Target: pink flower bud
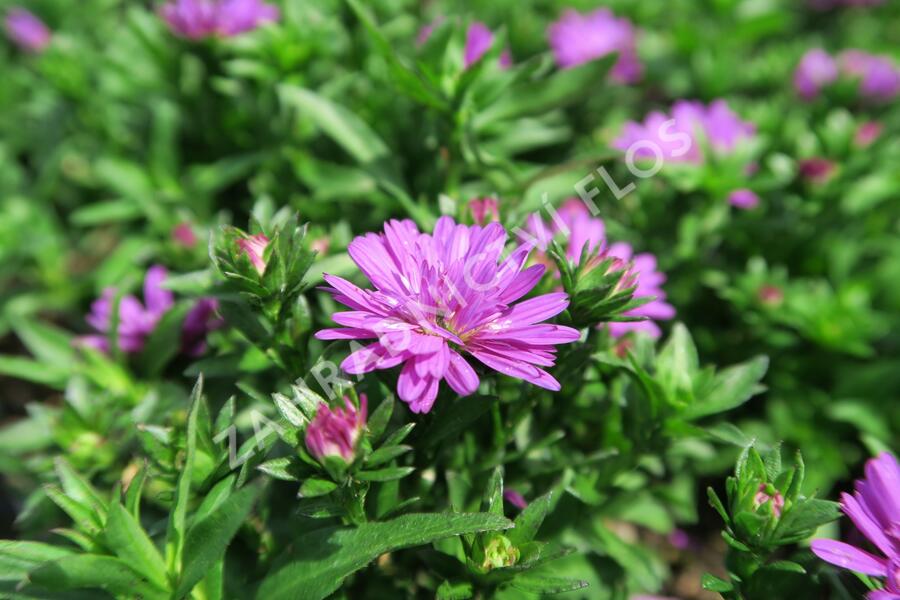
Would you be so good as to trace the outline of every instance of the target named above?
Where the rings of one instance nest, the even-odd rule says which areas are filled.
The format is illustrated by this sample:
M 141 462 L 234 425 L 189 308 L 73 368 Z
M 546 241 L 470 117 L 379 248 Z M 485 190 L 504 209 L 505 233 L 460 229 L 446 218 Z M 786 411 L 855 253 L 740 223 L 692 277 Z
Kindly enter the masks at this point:
M 835 163 L 827 159 L 819 157 L 801 160 L 799 164 L 799 169 L 802 176 L 813 183 L 820 184 L 827 182 L 830 178 L 835 168 Z
M 344 398 L 346 408 L 332 408 L 324 404 L 319 407 L 314 418 L 307 428 L 305 434 L 305 444 L 311 455 L 320 461 L 329 456 L 338 456 L 349 464 L 354 458 L 357 443 L 365 426 L 367 417 L 367 398 L 365 394 L 359 394 L 360 406 L 358 410 L 348 397 Z
M 770 488 L 767 484 L 761 483 L 753 501 L 754 504 L 754 508 L 758 508 L 767 502 L 771 502 L 772 509 L 776 517 L 780 517 L 784 506 L 784 500 L 780 492 Z
M 494 222 L 499 221 L 499 201 L 495 198 L 487 197 L 485 198 L 478 198 L 474 199 L 469 202 L 469 207 L 474 223 L 482 227 L 487 222 Z
M 264 259 L 264 253 L 270 241 L 266 235 L 262 234 L 258 234 L 245 238 L 240 239 L 236 242 L 249 259 L 252 264 L 260 275 L 264 274 L 266 267 L 266 263 Z
M 876 141 L 881 135 L 883 131 L 883 127 L 881 123 L 874 121 L 869 121 L 860 125 L 856 132 L 854 139 L 854 144 L 858 147 L 862 148 L 867 147 Z
M 186 222 L 181 222 L 173 228 L 171 235 L 173 240 L 178 244 L 186 248 L 193 248 L 197 242 L 197 237 L 190 224 Z
M 780 287 L 772 285 L 762 285 L 758 291 L 758 299 L 764 304 L 770 306 L 778 306 L 784 301 L 784 293 Z

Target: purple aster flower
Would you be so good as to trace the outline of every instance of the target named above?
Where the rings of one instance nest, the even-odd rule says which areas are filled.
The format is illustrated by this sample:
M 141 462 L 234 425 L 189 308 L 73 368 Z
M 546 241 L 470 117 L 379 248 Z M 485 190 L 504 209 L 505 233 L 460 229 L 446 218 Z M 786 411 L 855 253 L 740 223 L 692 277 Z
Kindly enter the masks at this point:
M 266 235 L 262 234 L 257 234 L 248 237 L 239 239 L 236 243 L 246 255 L 256 270 L 261 276 L 265 272 L 266 264 L 264 257 L 265 251 L 270 241 Z
M 23 8 L 15 7 L 6 14 L 5 25 L 9 39 L 22 49 L 29 52 L 40 52 L 48 46 L 51 40 L 51 32 L 43 22 L 36 16 Z
M 841 72 L 846 75 L 860 80 L 860 92 L 863 97 L 873 101 L 888 101 L 894 98 L 900 91 L 900 71 L 888 57 L 872 55 L 858 50 L 848 50 L 838 55 L 838 62 Z
M 801 97 L 807 100 L 811 100 L 817 96 L 821 88 L 834 82 L 838 77 L 838 70 L 836 61 L 825 51 L 817 48 L 809 50 L 804 54 L 794 72 L 794 88 Z
M 280 16 L 277 6 L 266 4 L 260 0 L 220 0 L 218 7 L 217 30 L 219 35 L 229 37 L 253 30 L 264 24 L 277 21 Z
M 144 301 L 143 305 L 134 295 L 124 295 L 119 302 L 117 340 L 119 348 L 126 353 L 136 353 L 141 351 L 147 338 L 155 328 L 162 315 L 170 309 L 174 303 L 173 293 L 163 288 L 162 284 L 168 274 L 164 267 L 156 265 L 147 270 L 143 287 Z M 116 290 L 108 287 L 99 299 L 92 304 L 91 311 L 85 320 L 100 334 L 84 336 L 79 339 L 80 343 L 104 352 L 109 352 L 108 336 Z
M 759 196 L 751 190 L 746 188 L 742 188 L 731 192 L 728 197 L 729 203 L 734 207 L 745 210 L 755 208 L 759 203 Z
M 613 147 L 627 152 L 632 151 L 635 157 L 678 162 L 703 163 L 704 158 L 700 141 L 701 137 L 715 153 L 726 155 L 734 151 L 740 142 L 750 138 L 755 134 L 755 126 L 751 123 L 743 121 L 730 108 L 724 100 L 716 100 L 706 107 L 702 102 L 681 100 L 673 104 L 671 117 L 661 112 L 651 112 L 643 123 L 631 121 L 625 124 L 622 134 L 612 143 Z
M 194 40 L 215 36 L 230 37 L 256 28 L 265 23 L 275 21 L 280 17 L 277 7 L 265 4 L 260 0 L 173 0 L 161 7 L 161 15 L 175 34 L 181 37 Z
M 474 22 L 469 27 L 467 31 L 466 40 L 464 51 L 464 65 L 467 69 L 479 60 L 485 54 L 491 49 L 494 36 L 490 29 L 484 24 L 479 22 Z M 499 59 L 499 66 L 502 68 L 507 68 L 512 65 L 511 57 L 508 50 L 504 50 Z
M 569 68 L 615 53 L 619 54 L 617 60 L 611 71 L 612 78 L 621 83 L 633 83 L 639 80 L 642 74 L 642 67 L 637 56 L 635 31 L 631 22 L 623 18 L 618 18 L 608 9 L 602 8 L 587 14 L 581 14 L 573 10 L 566 11 L 560 19 L 549 26 L 547 33 L 550 44 L 558 65 L 562 68 Z
M 811 549 L 821 559 L 836 566 L 873 576 L 886 578 L 885 589 L 871 592 L 867 596 L 869 600 L 900 600 L 900 498 L 900 466 L 892 454 L 885 452 L 869 460 L 865 468 L 865 478 L 856 481 L 854 495 L 845 493 L 841 494 L 841 508 L 859 530 L 880 552 L 883 556 L 873 554 L 849 544 L 834 540 L 818 539 L 812 542 Z
M 348 397 L 344 396 L 345 408 L 332 408 L 325 404 L 320 405 L 313 419 L 308 426 L 305 433 L 305 445 L 312 456 L 320 461 L 330 456 L 336 456 L 348 463 L 352 462 L 355 456 L 356 445 L 366 424 L 367 414 L 367 397 L 364 393 L 359 395 L 360 406 L 358 410 Z
M 565 202 L 555 214 L 551 225 L 546 225 L 534 214 L 530 220 L 528 228 L 536 240 L 532 241 L 544 251 L 551 238 L 558 235 L 567 238 L 566 250 L 567 258 L 572 261 L 579 261 L 584 249 L 593 256 L 588 259 L 595 266 L 610 258 L 615 258 L 611 271 L 626 271 L 619 285 L 626 287 L 635 286 L 634 298 L 653 296 L 654 300 L 625 312 L 624 316 L 643 317 L 648 320 L 629 322 L 613 322 L 606 324 L 614 337 L 620 337 L 631 331 L 642 331 L 657 339 L 661 334 L 661 330 L 653 320 L 667 320 L 674 317 L 675 309 L 666 302 L 666 294 L 661 287 L 667 277 L 658 270 L 655 256 L 648 253 L 635 254 L 631 245 L 621 242 L 607 244 L 604 224 L 601 219 L 591 216 L 586 206 L 578 198 L 571 198 Z
M 544 271 L 542 264 L 522 269 L 532 247 L 522 244 L 503 260 L 501 256 L 508 236 L 498 222 L 481 227 L 460 225 L 447 216 L 439 218 L 433 234 L 421 233 L 411 220 L 386 222 L 383 234 L 371 233 L 355 238 L 348 249 L 351 258 L 374 285 L 375 290 L 363 290 L 338 276 L 323 275 L 330 287 L 324 289 L 353 310 L 334 314 L 332 319 L 345 328 L 319 330 L 317 339 L 377 339 L 372 343 L 353 352 L 340 366 L 347 373 L 356 374 L 403 365 L 398 381 L 398 394 L 416 414 L 430 411 L 443 379 L 460 396 L 475 393 L 480 379 L 464 355 L 468 355 L 487 367 L 553 391 L 560 390 L 560 383 L 541 367 L 552 367 L 555 359 L 555 345 L 577 341 L 580 332 L 572 328 L 544 323 L 568 307 L 566 293 L 551 293 L 516 303 L 538 283 Z
M 188 356 L 195 357 L 202 355 L 206 349 L 206 338 L 208 333 L 221 327 L 225 323 L 216 313 L 218 306 L 217 300 L 213 298 L 200 298 L 186 315 L 182 326 L 181 351 Z

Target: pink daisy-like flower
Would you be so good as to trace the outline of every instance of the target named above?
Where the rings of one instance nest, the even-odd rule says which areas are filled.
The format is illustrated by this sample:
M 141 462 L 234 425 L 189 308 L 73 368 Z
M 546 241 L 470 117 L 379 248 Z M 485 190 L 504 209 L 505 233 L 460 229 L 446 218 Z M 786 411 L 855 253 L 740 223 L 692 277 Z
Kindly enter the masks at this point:
M 637 55 L 635 30 L 631 22 L 623 18 L 617 18 L 609 9 L 603 8 L 584 15 L 570 9 L 557 21 L 548 28 L 547 35 L 558 65 L 563 68 L 571 68 L 613 53 L 618 53 L 617 60 L 611 71 L 612 78 L 621 83 L 633 83 L 639 80 L 642 74 L 642 67 Z
M 172 0 L 160 8 L 160 14 L 174 34 L 187 39 L 196 40 L 214 36 L 231 37 L 254 29 L 266 23 L 277 21 L 280 15 L 277 7 L 263 3 L 261 0 Z
M 868 600 L 900 600 L 900 499 L 900 466 L 892 454 L 885 452 L 868 461 L 865 468 L 865 478 L 856 481 L 854 495 L 843 493 L 841 497 L 841 508 L 859 530 L 884 556 L 878 556 L 846 543 L 834 540 L 818 539 L 812 542 L 811 549 L 822 560 L 842 568 L 852 570 L 872 576 L 885 578 L 885 589 L 868 592 Z
M 560 383 L 543 369 L 555 363 L 555 345 L 574 342 L 580 334 L 573 328 L 543 323 L 568 307 L 566 293 L 551 293 L 516 303 L 538 283 L 545 269 L 542 264 L 523 269 L 531 247 L 527 245 L 518 246 L 505 260 L 501 256 L 508 238 L 505 229 L 496 222 L 483 227 L 459 225 L 450 217 L 439 218 L 433 234 L 421 233 L 411 220 L 389 220 L 380 234 L 371 233 L 355 238 L 348 248 L 349 255 L 376 288 L 366 291 L 339 277 L 326 274 L 327 291 L 352 311 L 335 313 L 332 318 L 344 328 L 320 330 L 315 337 L 324 340 L 377 340 L 349 355 L 340 366 L 347 373 L 356 374 L 403 365 L 397 387 L 399 397 L 416 413 L 427 413 L 434 405 L 442 379 L 459 395 L 470 395 L 478 389 L 479 377 L 464 355 L 470 356 L 491 369 L 550 390 L 560 390 Z
M 834 82 L 838 77 L 838 70 L 836 61 L 825 51 L 819 48 L 815 48 L 806 52 L 801 59 L 794 73 L 794 88 L 801 97 L 807 100 L 811 100 L 817 96 L 821 88 Z
M 479 22 L 474 22 L 469 27 L 467 31 L 466 41 L 464 51 L 464 64 L 467 69 L 475 63 L 485 54 L 490 50 L 493 44 L 494 38 L 493 32 L 484 24 Z M 508 50 L 504 50 L 500 55 L 498 64 L 502 68 L 508 68 L 512 63 L 511 57 Z
M 683 100 L 674 102 L 670 116 L 660 112 L 651 112 L 643 123 L 631 121 L 625 124 L 621 135 L 613 142 L 612 146 L 623 151 L 633 151 L 635 157 L 678 162 L 700 163 L 704 161 L 701 139 L 705 141 L 714 153 L 724 155 L 732 153 L 740 143 L 755 136 L 755 127 L 752 123 L 744 121 L 731 109 L 725 101 L 720 99 L 713 102 L 707 106 L 700 102 Z
M 614 337 L 620 337 L 631 331 L 642 331 L 657 339 L 662 332 L 654 320 L 668 320 L 674 317 L 676 309 L 666 302 L 666 293 L 661 287 L 666 279 L 665 275 L 657 270 L 656 257 L 649 253 L 634 254 L 632 246 L 623 242 L 607 243 L 603 221 L 591 215 L 584 203 L 579 198 L 571 198 L 563 204 L 553 217 L 551 225 L 545 224 L 534 214 L 528 224 L 529 233 L 535 238 L 531 241 L 544 250 L 554 236 L 567 238 L 566 250 L 567 258 L 574 262 L 580 260 L 584 249 L 595 257 L 589 259 L 595 266 L 609 258 L 617 259 L 612 269 L 628 271 L 623 277 L 628 287 L 635 285 L 634 298 L 654 297 L 650 302 L 625 312 L 624 316 L 643 317 L 647 320 L 630 322 L 611 322 L 605 325 Z
M 34 14 L 23 8 L 15 7 L 8 12 L 5 19 L 5 25 L 8 37 L 23 50 L 36 53 L 42 51 L 50 44 L 52 35 L 48 27 Z

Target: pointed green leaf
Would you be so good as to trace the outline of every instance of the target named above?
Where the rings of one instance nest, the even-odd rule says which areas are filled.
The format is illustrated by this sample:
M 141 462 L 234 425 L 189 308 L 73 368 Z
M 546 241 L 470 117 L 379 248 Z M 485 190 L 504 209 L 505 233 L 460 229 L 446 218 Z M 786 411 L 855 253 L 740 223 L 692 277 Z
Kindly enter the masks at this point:
M 506 529 L 513 525 L 510 521 L 497 515 L 477 514 L 409 514 L 384 522 L 365 523 L 357 527 L 331 527 L 312 531 L 295 539 L 291 550 L 278 561 L 261 585 L 255 597 L 259 600 L 318 600 L 327 596 L 337 589 L 346 577 L 363 567 L 382 554 L 406 548 L 430 543 L 439 539 L 465 534 Z
M 117 502 L 110 507 L 104 535 L 107 544 L 115 553 L 121 559 L 135 570 L 146 576 L 151 582 L 163 589 L 167 588 L 166 568 L 163 560 L 156 547 L 141 526 L 125 508 Z

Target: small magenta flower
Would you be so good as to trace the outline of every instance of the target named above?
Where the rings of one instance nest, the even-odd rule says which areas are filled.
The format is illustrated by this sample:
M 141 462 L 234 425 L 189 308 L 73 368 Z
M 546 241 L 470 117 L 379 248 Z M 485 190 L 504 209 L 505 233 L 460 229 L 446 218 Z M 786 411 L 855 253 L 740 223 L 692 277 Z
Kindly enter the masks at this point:
M 499 201 L 495 198 L 489 196 L 484 198 L 477 198 L 469 201 L 468 206 L 473 219 L 474 223 L 480 226 L 484 225 L 488 222 L 494 222 L 499 221 Z
M 841 508 L 861 533 L 880 551 L 883 556 L 876 555 L 846 543 L 834 540 L 818 539 L 812 542 L 811 549 L 821 559 L 836 566 L 873 576 L 886 578 L 885 589 L 868 592 L 868 600 L 895 600 L 900 597 L 900 500 L 900 466 L 892 454 L 885 452 L 865 463 L 865 478 L 856 481 L 854 495 L 843 493 L 841 497 Z
M 804 54 L 794 72 L 794 88 L 803 99 L 810 100 L 818 96 L 821 89 L 837 80 L 839 74 L 837 63 L 824 49 L 815 48 L 808 51 Z
M 760 200 L 758 195 L 750 189 L 744 188 L 732 191 L 728 196 L 728 200 L 731 205 L 737 208 L 746 210 L 754 208 L 758 205 Z
M 252 30 L 266 23 L 277 21 L 280 15 L 277 7 L 263 3 L 261 0 L 173 0 L 161 7 L 161 15 L 174 34 L 187 39 L 196 40 L 215 36 L 230 37 Z
M 872 55 L 859 50 L 848 50 L 838 55 L 838 62 L 841 72 L 847 76 L 860 80 L 860 95 L 869 100 L 879 102 L 885 102 L 893 99 L 900 91 L 900 72 L 891 59 L 884 56 Z
M 780 306 L 784 300 L 784 291 L 779 287 L 771 284 L 767 284 L 760 287 L 757 293 L 758 298 L 761 303 L 767 306 L 774 307 Z
M 189 222 L 181 222 L 172 229 L 171 236 L 176 243 L 186 248 L 193 248 L 197 242 L 197 236 Z
M 854 137 L 854 143 L 857 147 L 864 148 L 869 146 L 875 142 L 881 135 L 883 131 L 883 126 L 881 123 L 874 121 L 867 121 L 869 122 L 862 123 L 857 130 Z
M 344 328 L 320 330 L 315 337 L 324 340 L 377 340 L 349 355 L 340 366 L 347 373 L 356 374 L 403 365 L 397 384 L 399 398 L 407 402 L 414 413 L 426 413 L 433 407 L 442 379 L 459 395 L 473 394 L 479 386 L 479 376 L 463 355 L 470 356 L 489 368 L 555 392 L 561 384 L 541 367 L 554 366 L 556 345 L 577 341 L 581 335 L 573 328 L 544 323 L 568 307 L 566 293 L 552 293 L 517 302 L 539 283 L 545 269 L 542 264 L 523 269 L 531 247 L 527 245 L 518 246 L 506 259 L 500 259 L 508 238 L 505 229 L 496 222 L 483 227 L 462 225 L 445 216 L 439 219 L 432 234 L 421 233 L 411 220 L 392 220 L 384 224 L 384 233 L 371 233 L 355 238 L 348 248 L 350 256 L 376 288 L 366 291 L 339 277 L 325 273 L 328 293 L 353 310 L 334 314 L 332 319 Z
M 260 233 L 244 238 L 239 239 L 237 243 L 260 275 L 264 274 L 266 267 L 264 256 L 265 251 L 270 241 L 266 235 Z
M 566 11 L 560 19 L 549 26 L 547 33 L 548 39 L 558 65 L 562 68 L 570 68 L 615 53 L 619 54 L 617 60 L 611 71 L 611 75 L 614 80 L 621 83 L 633 83 L 639 80 L 642 74 L 642 67 L 637 55 L 635 30 L 631 22 L 623 18 L 618 18 L 608 9 L 602 8 L 587 14 L 581 14 L 573 10 Z
M 802 177 L 815 184 L 822 184 L 827 182 L 833 174 L 836 167 L 835 163 L 829 159 L 818 157 L 804 159 L 799 161 L 799 171 Z
M 612 146 L 627 153 L 632 153 L 635 158 L 702 164 L 705 160 L 702 141 L 716 154 L 729 155 L 743 142 L 755 136 L 755 127 L 752 123 L 744 121 L 733 111 L 724 100 L 716 100 L 707 106 L 700 102 L 680 100 L 673 104 L 671 116 L 658 112 L 651 112 L 642 124 L 631 120 L 626 123 L 620 136 L 612 142 Z
M 771 503 L 771 507 L 773 512 L 776 517 L 780 517 L 784 506 L 784 497 L 770 484 L 761 483 L 753 500 L 754 508 L 757 509 L 767 503 Z
M 305 432 L 305 445 L 312 456 L 321 462 L 327 457 L 336 456 L 348 463 L 352 462 L 355 457 L 356 446 L 365 427 L 367 418 L 367 398 L 366 394 L 359 394 L 359 410 L 348 397 L 344 397 L 345 408 L 332 408 L 325 404 L 321 404 Z
M 124 295 L 119 302 L 117 340 L 118 348 L 127 353 L 136 353 L 142 350 L 147 338 L 155 328 L 159 320 L 174 304 L 174 298 L 172 292 L 163 288 L 162 284 L 168 274 L 164 267 L 156 265 L 149 268 L 145 277 L 143 290 L 144 298 L 143 304 L 133 295 Z M 105 352 L 109 352 L 109 341 L 108 337 L 116 291 L 112 288 L 107 288 L 100 298 L 91 305 L 91 311 L 85 320 L 100 334 L 84 336 L 78 339 L 81 344 Z
M 467 31 L 464 53 L 464 64 L 467 69 L 475 63 L 485 54 L 490 50 L 493 44 L 494 36 L 490 29 L 485 24 L 478 22 L 474 22 L 469 27 Z M 511 57 L 508 50 L 504 50 L 499 59 L 499 66 L 502 68 L 507 68 L 512 65 Z
M 5 25 L 7 33 L 10 40 L 23 50 L 35 53 L 42 51 L 50 44 L 52 35 L 48 27 L 36 16 L 23 8 L 15 7 L 6 14 Z

